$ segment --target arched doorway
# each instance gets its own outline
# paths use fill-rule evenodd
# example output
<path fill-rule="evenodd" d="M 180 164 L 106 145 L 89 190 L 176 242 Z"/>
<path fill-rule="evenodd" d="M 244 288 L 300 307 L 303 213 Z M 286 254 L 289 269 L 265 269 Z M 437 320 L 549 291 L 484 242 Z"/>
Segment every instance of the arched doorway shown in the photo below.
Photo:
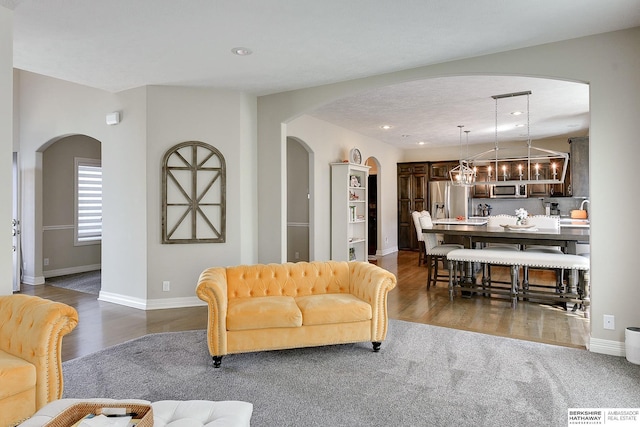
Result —
<path fill-rule="evenodd" d="M 42 164 L 42 196 L 41 200 L 42 216 L 42 271 L 46 283 L 87 293 L 98 295 L 100 288 L 102 225 L 102 189 L 101 142 L 86 135 L 70 135 L 58 139 L 47 145 L 41 150 Z"/>
<path fill-rule="evenodd" d="M 287 262 L 312 261 L 311 226 L 312 204 L 311 189 L 310 158 L 311 154 L 307 145 L 297 138 L 287 136 Z"/>
<path fill-rule="evenodd" d="M 378 236 L 379 232 L 378 227 L 378 220 L 380 216 L 378 203 L 379 197 L 379 190 L 380 186 L 378 185 L 380 164 L 375 157 L 370 157 L 366 160 L 365 164 L 370 167 L 369 172 L 369 176 L 367 185 L 368 197 L 368 257 L 370 261 L 374 261 L 379 253 L 378 246 L 379 241 Z"/>

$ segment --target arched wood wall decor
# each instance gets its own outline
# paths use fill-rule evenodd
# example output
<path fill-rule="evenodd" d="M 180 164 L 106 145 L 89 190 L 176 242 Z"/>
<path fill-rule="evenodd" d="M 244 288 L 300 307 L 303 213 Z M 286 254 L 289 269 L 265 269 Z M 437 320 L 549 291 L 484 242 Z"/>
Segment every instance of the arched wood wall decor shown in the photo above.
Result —
<path fill-rule="evenodd" d="M 163 157 L 162 176 L 162 243 L 224 243 L 226 235 L 226 169 L 224 157 L 214 146 L 198 141 L 189 141 L 178 144 L 167 151 Z"/>

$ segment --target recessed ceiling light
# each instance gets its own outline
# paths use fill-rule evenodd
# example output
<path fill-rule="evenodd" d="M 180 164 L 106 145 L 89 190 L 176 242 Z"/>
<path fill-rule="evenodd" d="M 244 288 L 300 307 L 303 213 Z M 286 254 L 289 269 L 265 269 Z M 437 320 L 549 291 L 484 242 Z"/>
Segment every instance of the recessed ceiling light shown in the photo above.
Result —
<path fill-rule="evenodd" d="M 420 141 L 416 144 L 421 145 L 425 145 L 425 142 L 424 141 Z"/>
<path fill-rule="evenodd" d="M 381 125 L 380 128 L 384 130 L 388 130 L 392 128 L 394 126 L 388 125 Z"/>
<path fill-rule="evenodd" d="M 522 124 L 516 124 L 515 127 L 520 128 L 518 127 L 523 127 L 526 125 Z"/>
<path fill-rule="evenodd" d="M 522 115 L 524 113 L 521 111 L 513 111 L 515 112 L 511 112 L 510 114 L 516 116 Z"/>
<path fill-rule="evenodd" d="M 242 47 L 238 47 L 231 49 L 231 52 L 236 55 L 241 56 L 247 56 L 252 54 L 252 50 L 248 48 Z"/>

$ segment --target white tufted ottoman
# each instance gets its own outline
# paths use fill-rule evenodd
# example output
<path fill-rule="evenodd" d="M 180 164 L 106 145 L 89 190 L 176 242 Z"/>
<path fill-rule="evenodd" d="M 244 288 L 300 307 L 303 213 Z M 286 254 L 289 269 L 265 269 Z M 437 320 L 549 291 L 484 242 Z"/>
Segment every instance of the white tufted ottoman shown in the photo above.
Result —
<path fill-rule="evenodd" d="M 119 400 L 99 398 L 95 399 L 62 399 L 51 402 L 39 410 L 30 418 L 18 427 L 40 427 L 46 424 L 71 405 L 82 402 L 122 403 L 123 407 L 127 402 L 139 404 L 152 404 L 154 419 L 154 426 L 187 427 L 198 427 L 202 426 L 215 427 L 221 426 L 230 427 L 249 427 L 253 409 L 253 405 L 247 402 L 237 401 L 207 401 L 203 400 L 181 401 L 166 400 L 151 403 L 144 400 Z"/>
<path fill-rule="evenodd" d="M 162 427 L 166 426 L 177 427 L 197 427 L 201 426 L 214 427 L 249 427 L 253 408 L 251 403 L 240 401 L 222 401 L 216 402 L 199 400 L 183 401 L 177 401 L 170 400 L 166 401 L 160 401 L 152 403 L 154 419 L 154 427 Z"/>

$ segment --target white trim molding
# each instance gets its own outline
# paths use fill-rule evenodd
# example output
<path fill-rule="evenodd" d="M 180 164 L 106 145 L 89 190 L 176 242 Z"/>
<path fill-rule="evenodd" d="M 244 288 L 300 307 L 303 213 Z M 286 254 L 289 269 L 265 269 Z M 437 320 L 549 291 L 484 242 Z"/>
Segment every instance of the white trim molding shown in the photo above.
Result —
<path fill-rule="evenodd" d="M 588 350 L 592 352 L 597 353 L 610 355 L 615 356 L 626 357 L 625 343 L 616 341 L 606 340 L 594 338 L 590 338 Z"/>
<path fill-rule="evenodd" d="M 382 250 L 377 250 L 376 252 L 376 256 L 383 256 L 388 255 L 392 253 L 398 252 L 398 250 L 397 246 L 395 247 L 393 247 Z"/>
<path fill-rule="evenodd" d="M 195 296 L 190 297 L 173 298 L 161 299 L 155 299 L 147 300 L 147 310 L 165 309 L 176 308 L 184 308 L 200 306 L 207 306 L 206 302 L 201 300 Z"/>
<path fill-rule="evenodd" d="M 156 299 L 148 300 L 102 291 L 100 291 L 98 300 L 117 304 L 143 310 L 151 310 L 177 308 L 181 308 L 201 306 L 205 306 L 208 304 L 195 296 L 189 297 L 176 298 Z"/>
<path fill-rule="evenodd" d="M 147 300 L 144 299 L 107 292 L 101 290 L 99 294 L 98 300 L 112 303 L 116 304 L 130 307 L 143 310 L 147 310 Z"/>
<path fill-rule="evenodd" d="M 91 264 L 93 265 L 88 265 L 72 267 L 64 268 L 60 269 L 43 271 L 43 274 L 45 278 L 55 277 L 67 275 L 87 272 L 92 271 L 101 270 L 101 264 Z"/>
<path fill-rule="evenodd" d="M 43 285 L 45 282 L 45 277 L 43 276 L 23 276 L 21 281 L 23 284 L 32 285 Z"/>

